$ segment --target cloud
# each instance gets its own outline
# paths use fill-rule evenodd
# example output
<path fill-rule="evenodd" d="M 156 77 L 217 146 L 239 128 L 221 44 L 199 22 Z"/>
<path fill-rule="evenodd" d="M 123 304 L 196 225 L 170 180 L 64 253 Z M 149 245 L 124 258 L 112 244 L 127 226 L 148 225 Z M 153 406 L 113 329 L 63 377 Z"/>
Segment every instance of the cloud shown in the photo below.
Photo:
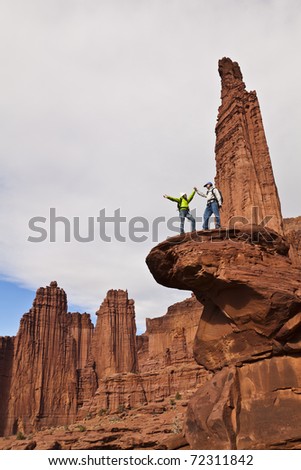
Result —
<path fill-rule="evenodd" d="M 163 193 L 177 194 L 214 177 L 214 129 L 220 98 L 220 85 L 217 69 L 217 60 L 226 55 L 240 63 L 247 89 L 257 89 L 284 215 L 299 216 L 300 184 L 300 146 L 298 124 L 300 120 L 300 67 L 297 48 L 300 43 L 300 10 L 298 1 L 223 1 L 201 2 L 194 0 L 181 1 L 117 0 L 57 1 L 47 2 L 10 0 L 4 7 L 0 22 L 0 54 L 2 66 L 0 103 L 2 136 L 0 140 L 1 168 L 0 192 L 1 230 L 0 259 L 3 277 L 32 289 L 57 279 L 73 303 L 94 311 L 109 288 L 128 288 L 130 297 L 135 297 L 138 323 L 142 327 L 145 316 L 161 315 L 170 303 L 185 297 L 187 293 L 172 291 L 156 285 L 143 260 L 155 242 L 134 243 L 130 241 L 106 243 L 96 239 L 93 243 L 63 242 L 61 237 L 58 242 L 29 243 L 28 221 L 35 216 L 49 217 L 49 208 L 55 207 L 58 215 L 70 218 L 79 217 L 83 234 L 89 216 L 95 218 L 103 207 L 110 216 L 119 208 L 127 220 L 140 215 L 151 221 L 160 216 L 171 217 L 176 215 L 175 206 L 161 197 Z M 194 207 L 202 214 L 202 201 L 196 198 Z M 162 228 L 159 235 L 164 238 L 168 233 Z"/>

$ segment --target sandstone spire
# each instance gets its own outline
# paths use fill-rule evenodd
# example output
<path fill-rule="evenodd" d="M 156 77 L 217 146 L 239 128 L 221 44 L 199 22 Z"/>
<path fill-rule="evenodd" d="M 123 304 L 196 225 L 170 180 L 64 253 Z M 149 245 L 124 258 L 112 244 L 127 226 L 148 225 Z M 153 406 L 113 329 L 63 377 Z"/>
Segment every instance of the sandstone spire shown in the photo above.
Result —
<path fill-rule="evenodd" d="M 72 315 L 67 313 L 67 300 L 65 292 L 53 281 L 45 288 L 38 288 L 31 310 L 23 316 L 18 333 L 14 341 L 14 349 L 7 418 L 4 433 L 9 434 L 19 431 L 28 432 L 43 426 L 66 424 L 76 416 L 77 406 L 77 358 L 80 356 L 76 342 L 72 335 Z"/>
<path fill-rule="evenodd" d="M 118 290 L 110 290 L 96 314 L 98 318 L 93 339 L 93 356 L 95 360 L 97 376 L 103 378 L 116 373 L 131 372 L 135 373 L 138 369 L 137 362 L 136 335 L 134 301 L 128 298 L 128 291 Z"/>
<path fill-rule="evenodd" d="M 67 331 L 67 303 L 65 291 L 57 287 L 57 282 L 52 282 L 47 288 L 38 288 L 33 305 L 29 312 L 23 316 L 18 333 L 15 340 L 15 351 L 13 365 L 13 379 L 11 385 L 7 429 L 9 433 L 19 430 L 26 432 L 30 429 L 39 427 L 39 423 L 48 422 L 47 417 L 52 416 L 52 423 L 58 422 L 60 416 L 69 414 L 72 409 L 74 415 L 76 410 L 76 385 L 75 381 L 76 373 L 75 355 L 72 346 L 72 338 Z"/>
<path fill-rule="evenodd" d="M 233 224 L 233 217 L 241 217 L 244 224 L 249 223 L 260 224 L 265 217 L 269 221 L 266 226 L 281 234 L 283 233 L 283 225 L 279 198 L 275 182 L 258 100 L 255 90 L 247 93 L 239 65 L 228 58 L 224 58 L 219 61 L 219 71 L 222 86 L 221 93 L 222 104 L 219 108 L 216 129 L 216 186 L 221 189 L 224 197 L 224 204 L 222 214 L 222 225 Z"/>
<path fill-rule="evenodd" d="M 7 337 L 0 337 L 0 437 L 4 434 L 7 417 L 8 404 L 10 388 L 10 384 L 12 379 L 12 365 L 13 361 L 14 341 L 15 338 L 6 336 Z"/>

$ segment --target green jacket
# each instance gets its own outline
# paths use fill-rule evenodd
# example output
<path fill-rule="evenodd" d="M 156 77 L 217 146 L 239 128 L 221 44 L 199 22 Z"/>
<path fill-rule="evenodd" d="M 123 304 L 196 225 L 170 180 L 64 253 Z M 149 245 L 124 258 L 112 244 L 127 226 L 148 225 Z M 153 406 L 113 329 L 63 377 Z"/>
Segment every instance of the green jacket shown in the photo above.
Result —
<path fill-rule="evenodd" d="M 185 197 L 175 198 L 170 196 L 166 197 L 170 200 L 178 203 L 179 210 L 183 210 L 184 209 L 189 210 L 189 204 L 193 198 L 195 194 L 195 189 L 187 199 L 183 198 Z"/>

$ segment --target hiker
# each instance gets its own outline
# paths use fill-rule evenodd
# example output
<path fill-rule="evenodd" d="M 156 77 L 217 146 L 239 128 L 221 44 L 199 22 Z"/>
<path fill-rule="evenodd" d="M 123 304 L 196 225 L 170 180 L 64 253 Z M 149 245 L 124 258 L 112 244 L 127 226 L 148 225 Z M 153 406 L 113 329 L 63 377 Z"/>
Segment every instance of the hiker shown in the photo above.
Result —
<path fill-rule="evenodd" d="M 196 188 L 194 188 L 197 193 L 201 196 L 207 198 L 207 203 L 206 208 L 204 212 L 204 216 L 203 229 L 208 231 L 208 227 L 209 219 L 213 213 L 215 217 L 215 227 L 216 229 L 220 228 L 220 214 L 219 210 L 222 206 L 222 197 L 220 191 L 214 187 L 212 182 L 207 182 L 204 186 L 207 190 L 206 194 L 201 192 Z"/>
<path fill-rule="evenodd" d="M 196 190 L 193 190 L 193 191 L 189 197 L 187 197 L 187 194 L 183 192 L 180 193 L 180 197 L 178 198 L 172 197 L 165 194 L 163 197 L 175 202 L 177 202 L 179 212 L 180 220 L 180 233 L 183 234 L 184 232 L 184 225 L 185 217 L 191 221 L 192 232 L 193 231 L 195 231 L 195 225 L 196 223 L 194 217 L 190 214 L 189 209 L 189 204 L 193 198 L 195 194 Z"/>

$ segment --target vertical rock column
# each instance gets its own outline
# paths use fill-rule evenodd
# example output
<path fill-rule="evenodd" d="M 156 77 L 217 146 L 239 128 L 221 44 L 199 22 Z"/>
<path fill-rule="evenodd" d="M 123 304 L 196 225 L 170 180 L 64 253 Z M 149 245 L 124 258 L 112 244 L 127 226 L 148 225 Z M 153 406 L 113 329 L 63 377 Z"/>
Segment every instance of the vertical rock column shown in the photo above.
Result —
<path fill-rule="evenodd" d="M 9 399 L 10 386 L 12 375 L 13 352 L 14 350 L 14 337 L 0 337 L 0 436 L 3 436 L 5 430 L 7 418 L 8 399 Z"/>
<path fill-rule="evenodd" d="M 216 129 L 216 186 L 221 189 L 224 199 L 223 209 L 221 214 L 222 220 L 222 225 L 226 226 L 234 224 L 234 218 L 240 217 L 243 223 L 259 224 L 265 219 L 265 225 L 283 235 L 283 225 L 279 198 L 275 182 L 258 100 L 255 90 L 247 93 L 239 65 L 228 58 L 224 58 L 219 61 L 219 71 L 222 86 L 221 95 L 222 103 L 219 108 Z"/>
<path fill-rule="evenodd" d="M 14 344 L 14 354 L 6 430 L 6 434 L 15 433 L 19 430 L 25 433 L 46 426 L 66 424 L 75 418 L 77 407 L 77 397 L 76 346 L 69 326 L 71 317 L 67 313 L 67 301 L 65 291 L 57 286 L 55 280 L 47 288 L 38 288 L 33 305 L 29 312 L 23 316 Z"/>
<path fill-rule="evenodd" d="M 91 354 L 91 346 L 94 328 L 94 327 L 89 314 L 86 313 L 82 314 L 75 312 L 70 315 L 71 321 L 70 323 L 71 333 L 75 341 L 76 347 L 76 352 L 77 368 L 82 369 L 86 366 Z"/>
<path fill-rule="evenodd" d="M 128 291 L 118 290 L 110 290 L 102 304 L 97 312 L 97 321 L 93 341 L 93 356 L 95 360 L 97 377 L 101 379 L 117 373 L 121 373 L 130 372 L 135 373 L 138 371 L 136 341 L 136 329 L 135 318 L 134 301 L 128 298 Z"/>
<path fill-rule="evenodd" d="M 97 388 L 97 379 L 94 367 L 94 361 L 91 353 L 92 347 L 92 340 L 94 331 L 94 327 L 89 314 L 85 313 L 81 314 L 77 312 L 69 314 L 70 322 L 70 328 L 73 339 L 74 337 L 76 352 L 76 361 L 78 385 L 77 406 L 81 407 L 85 401 L 91 399 Z"/>

